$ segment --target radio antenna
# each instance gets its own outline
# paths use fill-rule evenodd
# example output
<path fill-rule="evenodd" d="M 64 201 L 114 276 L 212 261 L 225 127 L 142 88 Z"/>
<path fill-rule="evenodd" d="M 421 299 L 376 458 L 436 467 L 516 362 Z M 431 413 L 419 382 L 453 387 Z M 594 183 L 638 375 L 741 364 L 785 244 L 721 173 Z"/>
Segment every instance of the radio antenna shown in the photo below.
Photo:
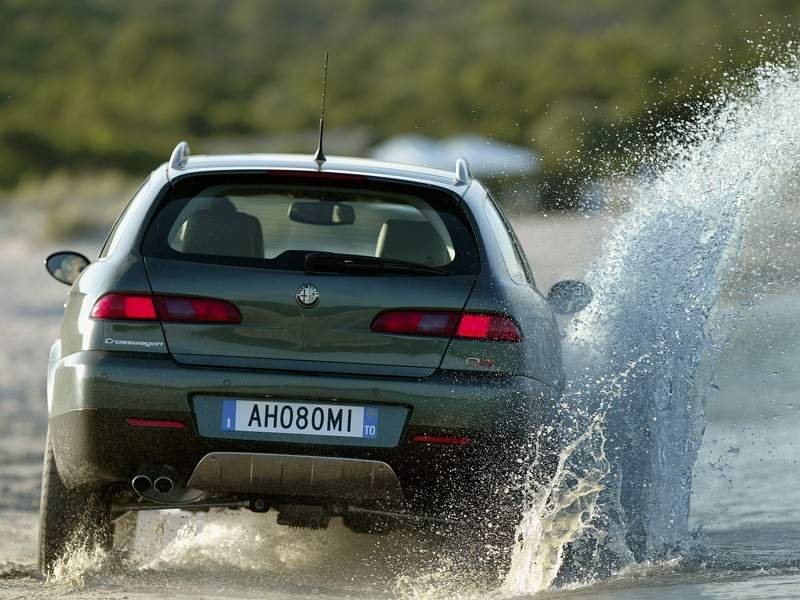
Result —
<path fill-rule="evenodd" d="M 326 99 L 326 85 L 327 77 L 328 53 L 326 50 L 324 61 L 322 77 L 321 113 L 319 123 L 319 136 L 318 147 L 313 158 L 320 170 L 327 159 L 324 153 L 323 147 L 324 122 Z"/>

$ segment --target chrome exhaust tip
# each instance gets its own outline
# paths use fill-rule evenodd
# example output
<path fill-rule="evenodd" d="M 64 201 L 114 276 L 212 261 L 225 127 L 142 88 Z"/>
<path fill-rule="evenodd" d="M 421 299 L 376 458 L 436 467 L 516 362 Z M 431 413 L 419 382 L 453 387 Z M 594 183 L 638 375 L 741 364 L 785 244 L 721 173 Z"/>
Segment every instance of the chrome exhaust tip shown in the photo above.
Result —
<path fill-rule="evenodd" d="M 153 483 L 149 476 L 143 475 L 136 475 L 131 481 L 131 485 L 133 489 L 137 494 L 141 495 L 149 491 L 153 487 Z"/>
<path fill-rule="evenodd" d="M 165 476 L 161 476 L 156 478 L 153 484 L 155 491 L 161 494 L 166 494 L 172 491 L 174 487 L 174 483 L 172 479 Z"/>

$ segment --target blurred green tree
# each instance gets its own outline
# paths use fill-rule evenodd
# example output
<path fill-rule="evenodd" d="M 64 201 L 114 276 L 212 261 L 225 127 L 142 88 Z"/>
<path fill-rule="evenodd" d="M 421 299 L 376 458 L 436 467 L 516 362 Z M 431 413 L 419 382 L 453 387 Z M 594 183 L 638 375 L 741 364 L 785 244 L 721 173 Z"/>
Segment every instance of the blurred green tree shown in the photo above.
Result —
<path fill-rule="evenodd" d="M 793 36 L 800 0 L 549 0 L 537 1 L 355 0 L 331 3 L 308 0 L 196 0 L 141 0 L 131 3 L 102 0 L 4 0 L 0 5 L 0 186 L 12 186 L 24 176 L 61 168 L 115 167 L 136 173 L 162 161 L 178 138 L 189 138 L 201 151 L 204 139 L 246 135 L 261 136 L 314 128 L 318 112 L 320 59 L 325 48 L 331 52 L 329 120 L 336 127 L 368 126 L 375 141 L 395 133 L 415 131 L 436 137 L 469 131 L 536 148 L 544 157 L 543 179 L 555 184 L 591 175 L 590 164 L 614 162 L 623 149 L 642 142 L 657 119 L 687 118 L 694 103 L 708 96 L 729 71 L 753 65 Z"/>

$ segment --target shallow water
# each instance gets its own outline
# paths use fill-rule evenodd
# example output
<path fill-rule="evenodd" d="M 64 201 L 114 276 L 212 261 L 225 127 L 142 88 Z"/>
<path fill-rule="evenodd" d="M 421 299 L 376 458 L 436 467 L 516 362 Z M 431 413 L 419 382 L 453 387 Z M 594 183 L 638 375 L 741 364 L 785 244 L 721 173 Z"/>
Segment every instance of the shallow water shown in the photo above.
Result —
<path fill-rule="evenodd" d="M 734 93 L 724 93 L 706 107 L 707 114 L 682 128 L 680 139 L 666 139 L 662 151 L 647 157 L 651 169 L 620 192 L 629 209 L 615 220 L 603 248 L 585 276 L 595 290 L 595 301 L 566 326 L 567 383 L 560 428 L 576 441 L 563 452 L 561 467 L 550 486 L 533 490 L 519 530 L 511 571 L 502 589 L 509 594 L 530 594 L 576 582 L 596 581 L 645 563 L 705 564 L 715 559 L 713 544 L 699 534 L 693 543 L 690 533 L 691 494 L 712 478 L 707 472 L 694 473 L 700 483 L 693 487 L 693 469 L 707 467 L 725 474 L 729 458 L 757 445 L 772 455 L 751 457 L 747 471 L 738 473 L 736 485 L 750 480 L 771 456 L 793 457 L 796 450 L 787 439 L 792 435 L 763 428 L 764 419 L 750 422 L 738 432 L 750 437 L 741 440 L 711 431 L 707 449 L 719 452 L 719 443 L 733 443 L 712 463 L 697 462 L 707 424 L 706 403 L 711 391 L 720 389 L 715 366 L 771 285 L 788 289 L 796 282 L 796 273 L 758 277 L 742 268 L 747 264 L 773 265 L 782 261 L 774 251 L 779 246 L 783 257 L 797 253 L 798 148 L 800 136 L 795 110 L 800 96 L 800 70 L 795 61 L 786 67 L 770 65 L 760 68 L 751 82 Z M 771 336 L 762 326 L 738 338 L 745 348 L 754 345 L 764 354 L 788 352 L 781 337 Z M 792 225 L 789 238 L 752 234 L 782 213 Z M 772 423 L 791 421 L 793 415 L 762 405 L 759 410 L 745 409 L 763 417 L 768 410 Z M 731 415 L 742 408 L 726 407 Z M 727 389 L 728 402 L 735 392 Z"/>
<path fill-rule="evenodd" d="M 38 596 L 158 598 L 166 591 L 175 597 L 350 598 L 468 598 L 496 596 L 489 590 L 465 584 L 456 564 L 439 563 L 435 544 L 419 536 L 394 534 L 377 538 L 354 534 L 335 522 L 327 532 L 298 531 L 273 525 L 274 518 L 242 511 L 193 516 L 182 513 L 149 513 L 141 519 L 134 561 L 126 566 L 90 565 L 57 582 L 43 583 L 34 572 L 37 504 L 45 403 L 23 392 L 37 387 L 42 372 L 29 362 L 45 360 L 47 342 L 39 336 L 53 335 L 58 316 L 38 314 L 17 322 L 18 360 L 1 390 L 5 432 L 1 440 L 0 595 L 4 597 Z M 744 309 L 719 357 L 706 412 L 707 428 L 694 470 L 690 528 L 694 533 L 677 560 L 649 566 L 634 566 L 608 580 L 574 588 L 545 591 L 538 598 L 800 598 L 800 435 L 800 294 L 795 289 L 768 295 Z M 49 284 L 39 269 L 36 244 L 19 241 L 9 245 L 5 249 L 16 252 L 19 299 L 35 289 L 42 290 L 31 303 L 37 308 L 59 303 L 63 288 Z M 586 224 L 549 220 L 525 223 L 525 233 L 543 241 L 583 231 Z"/>
<path fill-rule="evenodd" d="M 54 581 L 44 582 L 35 572 L 36 511 L 45 420 L 43 381 L 47 349 L 56 332 L 64 288 L 48 280 L 38 262 L 48 250 L 9 224 L 17 215 L 2 214 L 0 279 L 8 284 L 0 298 L 0 327 L 5 335 L 0 372 L 0 596 L 240 598 L 524 598 L 749 598 L 800 598 L 800 333 L 800 289 L 797 285 L 798 241 L 797 171 L 800 130 L 794 113 L 800 97 L 798 72 L 774 70 L 764 73 L 748 95 L 722 98 L 710 117 L 687 134 L 695 143 L 674 147 L 655 178 L 637 183 L 631 191 L 631 210 L 622 215 L 518 220 L 518 228 L 541 285 L 564 275 L 586 275 L 598 294 L 593 309 L 564 324 L 571 387 L 564 401 L 575 434 L 585 441 L 564 462 L 565 473 L 553 483 L 553 494 L 534 496 L 526 515 L 511 575 L 502 587 L 475 584 L 456 550 L 415 532 L 395 532 L 384 537 L 353 534 L 335 520 L 326 532 L 278 528 L 272 516 L 223 510 L 191 515 L 174 511 L 141 515 L 132 554 L 124 561 L 75 554 Z M 576 551 L 563 567 L 561 549 L 570 542 Z"/>

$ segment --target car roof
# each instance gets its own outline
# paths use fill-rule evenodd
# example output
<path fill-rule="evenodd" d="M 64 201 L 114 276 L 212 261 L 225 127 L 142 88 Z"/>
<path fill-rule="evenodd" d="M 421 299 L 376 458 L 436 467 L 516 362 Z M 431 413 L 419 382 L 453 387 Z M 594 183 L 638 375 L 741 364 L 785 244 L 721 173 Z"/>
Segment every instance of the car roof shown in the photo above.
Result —
<path fill-rule="evenodd" d="M 283 170 L 364 175 L 413 182 L 430 184 L 450 189 L 462 196 L 472 181 L 457 180 L 456 172 L 411 165 L 378 161 L 368 159 L 336 156 L 329 156 L 320 168 L 310 155 L 286 154 L 237 154 L 235 155 L 193 155 L 185 157 L 177 167 L 172 162 L 161 165 L 167 169 L 167 176 L 171 181 L 184 176 L 203 173 L 228 171 L 233 172 L 275 170 Z"/>

